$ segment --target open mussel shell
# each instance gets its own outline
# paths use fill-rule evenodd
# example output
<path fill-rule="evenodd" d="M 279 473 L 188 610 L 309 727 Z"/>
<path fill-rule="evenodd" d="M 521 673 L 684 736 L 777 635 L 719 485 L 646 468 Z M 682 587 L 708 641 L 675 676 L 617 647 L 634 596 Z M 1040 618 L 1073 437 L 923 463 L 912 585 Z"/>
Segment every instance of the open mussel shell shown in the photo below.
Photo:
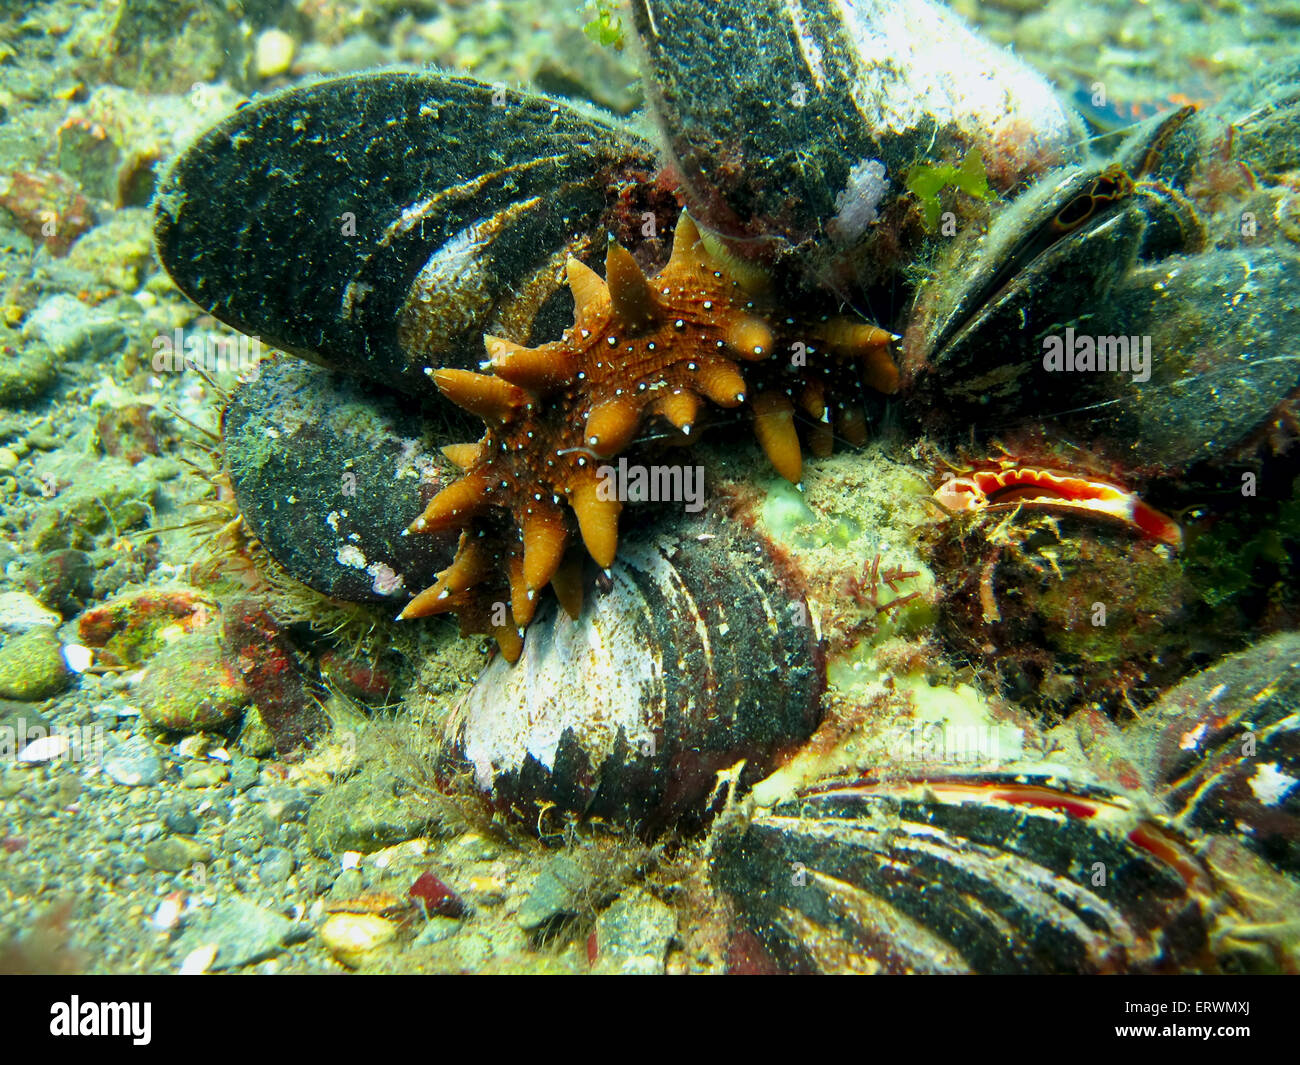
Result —
<path fill-rule="evenodd" d="M 260 362 L 258 376 L 236 388 L 224 413 L 222 425 L 225 462 L 240 513 L 264 548 L 296 579 L 325 594 L 347 600 L 405 602 L 427 577 L 448 565 L 455 550 L 455 536 L 402 536 L 407 524 L 435 494 L 458 474 L 431 439 L 432 424 L 385 392 L 289 357 Z"/>
<path fill-rule="evenodd" d="M 622 542 L 607 592 L 589 591 L 576 621 L 550 602 L 527 629 L 521 657 L 513 666 L 498 658 L 488 667 L 458 709 L 458 744 L 481 785 L 500 804 L 526 813 L 541 803 L 650 830 L 676 823 L 685 828 L 699 822 L 719 772 L 747 760 L 743 781 L 756 780 L 811 734 L 821 717 L 825 677 L 822 644 L 803 593 L 759 543 L 736 528 L 696 522 L 666 536 L 642 530 Z"/>
<path fill-rule="evenodd" d="M 1209 878 L 1181 842 L 1150 823 L 1124 798 L 1082 785 L 1004 775 L 834 787 L 757 813 L 742 833 L 715 849 L 714 877 L 732 899 L 744 935 L 762 944 L 771 963 L 785 971 L 943 973 L 1079 973 L 1159 971 L 1197 964 L 1206 945 Z"/>
<path fill-rule="evenodd" d="M 529 342 L 535 326 L 551 340 L 572 318 L 559 282 L 567 254 L 588 258 L 604 250 L 605 233 L 643 224 L 637 200 L 654 168 L 648 144 L 622 127 L 552 98 L 444 74 L 383 72 L 338 78 L 261 97 L 205 133 L 176 160 L 161 183 L 156 202 L 156 240 L 162 262 L 181 290 L 220 320 L 264 342 L 418 394 L 437 394 L 425 367 L 475 366 L 482 358 L 485 331 Z"/>
<path fill-rule="evenodd" d="M 903 261 L 900 229 L 909 209 L 906 174 L 914 165 L 960 165 L 971 151 L 979 151 L 992 186 L 1003 191 L 1062 159 L 1082 140 L 1082 124 L 1058 101 L 1048 82 L 1010 54 L 976 36 L 950 9 L 929 0 L 784 3 L 780 0 L 634 0 L 630 9 L 646 77 L 649 108 L 659 125 L 693 217 L 720 235 L 735 255 L 769 263 L 793 254 L 814 271 L 833 260 L 852 261 L 860 271 L 886 276 Z"/>
<path fill-rule="evenodd" d="M 1180 825 L 1204 832 L 1232 835 L 1280 870 L 1300 875 L 1300 633 L 1283 633 L 1235 654 L 1173 688 L 1146 710 L 1130 735 L 1158 790 L 1165 798 Z"/>
<path fill-rule="evenodd" d="M 1146 221 L 1139 202 L 1131 197 L 1101 212 L 1075 234 L 1057 236 L 1058 219 L 1105 180 L 1106 167 L 1100 163 L 1053 172 L 999 212 L 985 235 L 957 242 L 950 257 L 918 294 L 916 308 L 905 337 L 905 360 L 911 388 L 939 409 L 983 407 L 993 418 L 1023 410 L 1051 410 L 1079 390 L 1073 375 L 1044 373 L 1042 338 L 1079 317 L 1079 308 L 1105 307 L 1104 299 L 1136 262 Z"/>
<path fill-rule="evenodd" d="M 904 342 L 906 387 L 921 420 L 934 431 L 1006 433 L 1032 422 L 1141 473 L 1166 473 L 1234 453 L 1300 384 L 1300 365 L 1292 348 L 1300 317 L 1292 295 L 1300 281 L 1300 249 L 1272 219 L 1279 199 L 1288 195 L 1281 168 L 1293 163 L 1290 150 L 1268 138 L 1300 127 L 1300 67 L 1258 79 L 1250 94 L 1236 93 L 1205 112 L 1173 111 L 1139 126 L 1111 157 L 1053 172 L 996 213 L 986 232 L 961 234 L 918 292 Z"/>

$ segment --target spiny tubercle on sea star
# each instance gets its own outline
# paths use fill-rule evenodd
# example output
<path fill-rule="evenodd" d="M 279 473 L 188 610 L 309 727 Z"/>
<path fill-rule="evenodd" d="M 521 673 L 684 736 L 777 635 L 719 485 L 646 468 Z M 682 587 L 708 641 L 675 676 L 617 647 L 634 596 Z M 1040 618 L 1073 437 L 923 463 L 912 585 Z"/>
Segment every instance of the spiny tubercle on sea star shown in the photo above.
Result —
<path fill-rule="evenodd" d="M 438 369 L 432 378 L 447 398 L 484 419 L 488 429 L 480 441 L 443 449 L 463 474 L 435 496 L 407 532 L 463 531 L 454 562 L 406 606 L 402 619 L 456 611 L 464 632 L 492 632 L 507 660 L 516 661 L 539 594 L 550 582 L 567 613 L 576 618 L 581 605 L 581 556 L 572 548 L 574 522 L 589 555 L 604 569 L 616 558 L 621 503 L 600 490 L 599 466 L 631 444 L 650 417 L 659 417 L 679 444 L 692 440 L 704 399 L 726 409 L 750 402 L 756 436 L 777 470 L 795 484 L 801 479 L 802 455 L 794 422 L 796 404 L 817 419 L 810 447 L 819 455 L 828 450 L 830 430 L 823 376 L 846 362 L 857 378 L 885 393 L 895 391 L 899 378 L 889 352 L 892 334 L 866 323 L 828 317 L 810 325 L 788 317 L 778 324 L 760 311 L 756 299 L 706 250 L 694 222 L 683 212 L 675 231 L 671 258 L 660 273 L 648 279 L 627 249 L 610 242 L 604 280 L 575 258 L 567 261 L 567 281 L 575 302 L 575 323 L 559 340 L 532 349 L 495 336 L 485 337 L 490 375 L 455 369 Z M 822 359 L 822 373 L 800 373 L 752 393 L 738 360 L 759 364 L 778 351 L 795 351 Z M 865 442 L 865 424 L 856 408 L 845 404 L 835 427 L 853 443 Z M 508 603 L 497 594 L 502 572 L 509 584 Z"/>

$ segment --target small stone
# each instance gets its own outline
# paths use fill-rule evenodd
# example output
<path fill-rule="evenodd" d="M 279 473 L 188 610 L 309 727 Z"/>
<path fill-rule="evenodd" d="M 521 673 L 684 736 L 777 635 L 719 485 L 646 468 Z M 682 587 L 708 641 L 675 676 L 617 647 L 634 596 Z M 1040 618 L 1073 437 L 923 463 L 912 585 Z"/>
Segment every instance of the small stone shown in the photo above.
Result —
<path fill-rule="evenodd" d="M 51 721 L 27 703 L 0 699 L 0 729 L 12 729 L 13 750 L 20 748 L 32 739 L 51 734 Z M 7 745 L 0 750 L 11 753 Z M 6 741 L 11 737 L 5 732 L 4 737 Z"/>
<path fill-rule="evenodd" d="M 308 815 L 307 828 L 313 848 L 319 853 L 339 853 L 345 851 L 369 852 L 416 837 L 430 822 L 429 808 L 415 796 L 402 793 L 395 775 L 385 770 L 363 772 L 328 792 L 314 803 Z"/>
<path fill-rule="evenodd" d="M 26 744 L 17 754 L 17 763 L 24 765 L 37 765 L 52 761 L 62 757 L 69 751 L 71 744 L 69 737 L 59 732 L 52 735 L 37 738 Z"/>
<path fill-rule="evenodd" d="M 33 596 L 25 592 L 5 592 L 0 595 L 0 631 L 10 634 L 24 633 L 38 627 L 55 628 L 62 622 L 60 615 L 50 610 Z"/>
<path fill-rule="evenodd" d="M 230 781 L 239 790 L 245 790 L 256 785 L 260 777 L 260 766 L 257 759 L 243 754 L 236 754 L 231 758 L 230 775 Z"/>
<path fill-rule="evenodd" d="M 139 285 L 142 276 L 150 261 L 152 245 L 151 236 L 152 212 L 145 207 L 126 207 L 119 210 L 76 242 L 68 256 L 68 264 L 85 272 L 108 287 L 125 292 L 133 292 Z"/>
<path fill-rule="evenodd" d="M 676 921 L 671 908 L 644 890 L 636 890 L 617 900 L 599 916 L 596 927 L 597 959 L 593 971 L 604 974 L 654 975 L 664 973 L 667 948 L 676 931 Z"/>
<path fill-rule="evenodd" d="M 584 866 L 568 854 L 558 854 L 549 858 L 537 878 L 532 889 L 520 908 L 517 917 L 518 924 L 526 931 L 535 931 L 559 919 L 578 913 L 592 879 Z"/>
<path fill-rule="evenodd" d="M 114 353 L 126 337 L 124 324 L 115 314 L 97 307 L 92 307 L 65 293 L 58 293 L 44 300 L 25 321 L 22 332 L 25 339 L 40 341 L 59 360 L 101 359 Z"/>
<path fill-rule="evenodd" d="M 0 473 L 12 473 L 17 467 L 21 460 L 19 455 L 11 449 L 3 446 L 0 450 Z"/>
<path fill-rule="evenodd" d="M 279 847 L 274 847 L 266 849 L 258 864 L 258 876 L 263 883 L 272 884 L 278 884 L 287 881 L 292 874 L 295 866 L 293 856 L 289 850 Z"/>
<path fill-rule="evenodd" d="M 63 549 L 44 553 L 29 564 L 23 578 L 27 590 L 49 608 L 59 612 L 61 617 L 70 617 L 81 611 L 92 595 L 95 568 L 91 558 L 86 552 L 73 549 Z"/>
<path fill-rule="evenodd" d="M 173 836 L 153 841 L 143 847 L 142 856 L 144 861 L 149 868 L 159 871 L 178 873 L 182 872 L 197 864 L 206 864 L 212 860 L 212 853 L 210 849 L 197 841 L 180 836 Z"/>
<path fill-rule="evenodd" d="M 210 967 L 215 970 L 234 969 L 278 954 L 294 931 L 293 922 L 286 917 L 241 898 L 218 903 L 206 918 L 187 931 L 177 940 L 174 952 L 181 959 L 204 946 L 216 946 L 216 955 Z"/>
<path fill-rule="evenodd" d="M 354 699 L 368 704 L 379 705 L 389 700 L 396 682 L 398 663 L 393 656 L 377 656 L 373 659 L 363 655 L 350 655 L 332 648 L 321 655 L 319 661 L 320 671 L 330 684 Z"/>
<path fill-rule="evenodd" d="M 274 737 L 263 721 L 259 710 L 254 704 L 246 713 L 238 735 L 237 742 L 240 749 L 245 755 L 255 758 L 264 757 L 273 753 L 275 749 Z"/>
<path fill-rule="evenodd" d="M 364 877 L 358 868 L 345 868 L 338 876 L 331 886 L 328 894 L 331 899 L 348 899 L 360 893 L 364 887 Z"/>
<path fill-rule="evenodd" d="M 195 835 L 200 829 L 200 822 L 197 816 L 191 811 L 183 807 L 175 807 L 163 811 L 163 825 L 169 831 L 181 835 Z"/>
<path fill-rule="evenodd" d="M 312 797 L 298 788 L 282 785 L 250 788 L 248 797 L 254 801 L 263 804 L 266 817 L 274 824 L 281 824 L 300 821 L 306 817 L 311 807 Z"/>
<path fill-rule="evenodd" d="M 216 786 L 225 782 L 230 775 L 227 766 L 215 764 L 202 764 L 185 771 L 181 781 L 182 786 L 190 788 L 203 788 Z"/>
<path fill-rule="evenodd" d="M 58 362 L 48 346 L 38 341 L 18 342 L 12 339 L 16 335 L 5 329 L 0 334 L 0 405 L 9 406 L 23 404 L 38 398 L 48 391 L 58 375 Z"/>
<path fill-rule="evenodd" d="M 106 755 L 103 764 L 103 770 L 114 782 L 127 786 L 153 786 L 162 779 L 164 769 L 162 761 L 150 743 L 141 737 L 133 737 Z"/>
<path fill-rule="evenodd" d="M 460 917 L 466 912 L 463 900 L 449 887 L 431 871 L 426 871 L 418 877 L 408 890 L 408 895 L 422 904 L 427 914 L 448 917 Z"/>
<path fill-rule="evenodd" d="M 463 926 L 462 922 L 455 918 L 434 916 L 430 918 L 412 943 L 412 947 L 416 949 L 437 943 L 457 934 Z"/>
<path fill-rule="evenodd" d="M 206 631 L 186 635 L 160 651 L 150 662 L 136 692 L 143 718 L 160 729 L 188 732 L 225 726 L 237 718 L 249 700 L 239 673 L 226 661 L 221 644 L 215 636 Z"/>
<path fill-rule="evenodd" d="M 90 608 L 78 619 L 78 631 L 83 644 L 104 650 L 114 661 L 133 666 L 141 664 L 183 633 L 197 631 L 213 623 L 218 614 L 216 602 L 196 589 L 181 585 L 138 589 L 127 592 L 104 604 Z"/>
<path fill-rule="evenodd" d="M 0 649 L 0 697 L 29 701 L 40 700 L 58 694 L 68 686 L 73 676 L 62 655 L 60 642 L 51 629 L 41 628 L 8 638 Z"/>
<path fill-rule="evenodd" d="M 151 405 L 138 403 L 108 408 L 99 415 L 96 425 L 96 431 L 101 447 L 107 455 L 119 458 L 133 465 L 138 464 L 148 455 L 160 455 L 161 448 L 154 422 L 155 413 Z"/>
<path fill-rule="evenodd" d="M 330 952 L 341 962 L 351 968 L 357 968 L 375 958 L 383 947 L 395 940 L 397 929 L 393 923 L 384 918 L 369 914 L 339 913 L 328 917 L 320 929 L 320 938 Z"/>
<path fill-rule="evenodd" d="M 284 31 L 276 28 L 270 28 L 258 35 L 254 47 L 254 71 L 257 77 L 264 79 L 277 76 L 289 71 L 296 49 L 296 43 L 293 37 Z"/>

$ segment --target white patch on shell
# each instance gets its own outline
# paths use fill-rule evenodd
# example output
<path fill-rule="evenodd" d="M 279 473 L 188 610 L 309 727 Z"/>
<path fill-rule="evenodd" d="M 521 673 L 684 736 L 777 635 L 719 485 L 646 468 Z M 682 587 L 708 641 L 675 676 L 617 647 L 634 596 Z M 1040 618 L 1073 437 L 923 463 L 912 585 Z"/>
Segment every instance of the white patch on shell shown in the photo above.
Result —
<path fill-rule="evenodd" d="M 1285 796 L 1298 783 L 1297 779 L 1281 771 L 1280 767 L 1274 763 L 1263 763 L 1258 766 L 1248 783 L 1257 800 L 1264 806 L 1274 806 L 1280 803 Z"/>
<path fill-rule="evenodd" d="M 942 127 L 951 127 L 980 143 L 995 143 L 1020 166 L 1068 143 L 1072 138 L 1069 121 L 1049 82 L 1007 51 L 975 35 L 958 15 L 928 0 L 832 0 L 860 66 L 851 91 L 855 105 L 871 130 L 901 134 L 917 129 L 929 115 Z"/>
<path fill-rule="evenodd" d="M 795 37 L 801 53 L 812 77 L 816 88 L 820 91 L 824 90 L 826 82 L 821 50 L 814 36 L 809 32 L 806 12 L 799 0 L 784 0 L 785 11 L 795 31 Z"/>
<path fill-rule="evenodd" d="M 1180 736 L 1179 749 L 1184 751 L 1195 749 L 1199 746 L 1201 740 L 1204 736 L 1208 726 L 1204 722 Z"/>
<path fill-rule="evenodd" d="M 491 243 L 486 220 L 480 220 L 452 236 L 429 257 L 411 285 L 400 316 L 399 331 L 408 344 L 416 343 L 415 351 L 436 351 L 445 340 L 474 325 L 493 306 L 492 278 L 484 252 Z"/>
<path fill-rule="evenodd" d="M 481 787 L 490 789 L 496 776 L 520 769 L 530 755 L 546 769 L 552 769 L 565 731 L 572 729 L 594 768 L 601 766 L 613 753 L 620 729 L 631 743 L 640 743 L 664 726 L 664 650 L 659 644 L 648 603 L 625 569 L 636 568 L 668 596 L 679 616 L 689 609 L 676 571 L 656 547 L 629 544 L 613 574 L 614 584 L 609 594 L 585 596 L 582 614 L 575 623 L 561 609 L 529 626 L 520 660 L 512 667 L 499 657 L 492 662 L 460 706 L 464 721 L 463 748 Z"/>
<path fill-rule="evenodd" d="M 363 552 L 353 544 L 348 544 L 339 548 L 336 554 L 336 561 L 341 565 L 361 570 L 365 570 L 368 563 Z"/>
<path fill-rule="evenodd" d="M 366 571 L 373 577 L 372 589 L 379 595 L 395 595 L 404 588 L 404 577 L 396 572 L 387 564 L 380 562 L 375 562 L 366 567 Z"/>
<path fill-rule="evenodd" d="M 839 243 L 849 245 L 857 241 L 871 224 L 878 220 L 878 209 L 890 186 L 884 164 L 875 159 L 864 159 L 852 168 L 846 187 L 837 197 L 835 203 L 837 213 L 827 225 L 827 232 Z"/>

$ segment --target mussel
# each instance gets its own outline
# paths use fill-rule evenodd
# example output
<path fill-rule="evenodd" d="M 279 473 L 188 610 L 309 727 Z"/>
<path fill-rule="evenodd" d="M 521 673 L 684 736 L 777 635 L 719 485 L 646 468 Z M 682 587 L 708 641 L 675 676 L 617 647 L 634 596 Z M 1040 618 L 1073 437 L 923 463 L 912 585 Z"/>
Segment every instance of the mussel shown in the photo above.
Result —
<path fill-rule="evenodd" d="M 1158 971 L 1190 965 L 1205 959 L 1213 883 L 1191 851 L 1122 796 L 1067 782 L 1006 774 L 828 786 L 756 814 L 715 852 L 714 876 L 733 901 L 741 928 L 762 943 L 770 962 L 783 971 L 881 973 L 1082 973 Z"/>
<path fill-rule="evenodd" d="M 552 604 L 529 629 L 519 662 L 493 661 L 452 716 L 458 744 L 481 785 L 500 805 L 525 811 L 542 802 L 654 831 L 672 823 L 684 828 L 701 823 L 718 774 L 744 762 L 743 784 L 760 778 L 809 737 L 821 718 L 826 659 L 814 618 L 799 584 L 755 538 L 736 525 L 714 520 L 661 531 L 641 531 L 612 568 L 608 591 L 587 597 L 576 619 Z"/>

